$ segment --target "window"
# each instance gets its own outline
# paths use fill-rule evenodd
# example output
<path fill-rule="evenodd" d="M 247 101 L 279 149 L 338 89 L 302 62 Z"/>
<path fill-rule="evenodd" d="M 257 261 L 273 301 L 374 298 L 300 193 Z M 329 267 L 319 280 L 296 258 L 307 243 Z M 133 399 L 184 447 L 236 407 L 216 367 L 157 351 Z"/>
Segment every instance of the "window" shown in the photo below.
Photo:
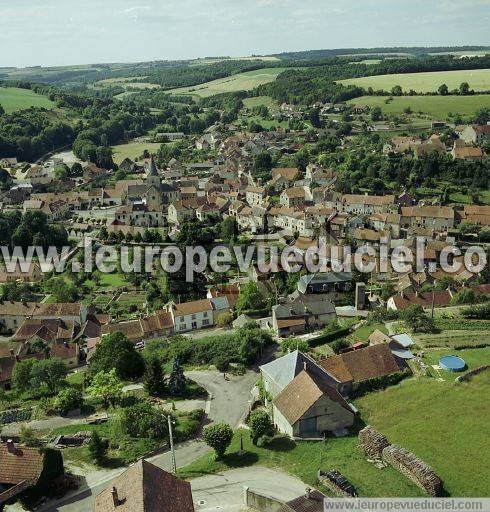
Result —
<path fill-rule="evenodd" d="M 209 319 L 205 319 L 202 321 L 202 325 L 205 326 L 209 325 Z"/>
<path fill-rule="evenodd" d="M 208 315 L 209 314 L 205 311 L 203 314 L 203 317 L 207 317 Z"/>
<path fill-rule="evenodd" d="M 195 320 L 196 319 L 196 315 L 194 314 L 191 316 L 192 320 Z"/>

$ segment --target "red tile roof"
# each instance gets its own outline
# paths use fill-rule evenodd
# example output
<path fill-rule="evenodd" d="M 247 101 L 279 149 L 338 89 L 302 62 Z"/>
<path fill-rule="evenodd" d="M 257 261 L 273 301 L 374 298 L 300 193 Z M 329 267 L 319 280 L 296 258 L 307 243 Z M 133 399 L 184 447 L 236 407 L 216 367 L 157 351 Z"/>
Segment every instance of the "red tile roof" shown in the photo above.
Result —
<path fill-rule="evenodd" d="M 158 511 L 165 512 L 194 512 L 194 508 L 190 484 L 177 478 L 145 460 L 140 460 L 114 480 L 113 484 L 103 491 L 96 497 L 93 512 L 154 512 Z"/>
<path fill-rule="evenodd" d="M 14 445 L 10 450 L 7 443 L 0 445 L 0 484 L 6 484 L 15 485 L 26 480 L 31 480 L 35 484 L 39 478 L 44 466 L 44 459 L 42 454 L 38 448 L 23 447 Z"/>

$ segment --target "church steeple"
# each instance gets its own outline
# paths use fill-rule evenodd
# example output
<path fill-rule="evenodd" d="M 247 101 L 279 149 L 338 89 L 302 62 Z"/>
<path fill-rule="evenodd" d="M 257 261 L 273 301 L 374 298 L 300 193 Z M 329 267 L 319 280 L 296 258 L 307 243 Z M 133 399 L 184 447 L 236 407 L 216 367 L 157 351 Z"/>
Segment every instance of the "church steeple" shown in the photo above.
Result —
<path fill-rule="evenodd" d="M 152 176 L 159 177 L 158 170 L 153 155 L 151 155 L 150 160 L 150 162 L 148 176 Z"/>

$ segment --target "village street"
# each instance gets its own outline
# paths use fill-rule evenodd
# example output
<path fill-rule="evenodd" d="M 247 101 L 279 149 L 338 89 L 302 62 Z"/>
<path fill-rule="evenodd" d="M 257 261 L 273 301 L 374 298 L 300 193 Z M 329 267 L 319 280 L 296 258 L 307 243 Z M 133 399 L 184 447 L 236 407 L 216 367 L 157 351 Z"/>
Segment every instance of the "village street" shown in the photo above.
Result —
<path fill-rule="evenodd" d="M 206 404 L 207 416 L 211 422 L 225 422 L 236 428 L 242 423 L 247 413 L 251 397 L 251 391 L 259 377 L 257 371 L 247 371 L 245 375 L 237 377 L 229 377 L 225 380 L 223 374 L 215 371 L 186 371 L 186 376 L 196 382 L 208 391 L 209 398 Z M 113 479 L 123 472 L 125 468 L 114 470 L 98 471 L 94 477 L 83 478 L 83 483 L 79 489 L 59 500 L 49 502 L 38 510 L 42 512 L 60 511 L 67 512 L 81 512 L 90 511 L 96 495 L 109 485 Z M 192 462 L 209 451 L 207 446 L 200 438 L 177 445 L 175 450 L 177 467 L 182 467 Z M 168 471 L 172 471 L 172 460 L 170 451 L 146 459 L 159 467 Z M 235 494 L 241 485 L 241 478 L 232 487 L 230 493 Z M 208 488 L 204 493 L 207 503 L 215 491 Z M 7 507 L 8 511 L 21 510 L 18 505 Z M 224 482 L 224 488 L 232 484 Z M 220 510 L 218 508 L 198 510 Z M 76 473 L 77 468 L 69 468 Z M 225 498 L 223 502 L 227 503 Z"/>

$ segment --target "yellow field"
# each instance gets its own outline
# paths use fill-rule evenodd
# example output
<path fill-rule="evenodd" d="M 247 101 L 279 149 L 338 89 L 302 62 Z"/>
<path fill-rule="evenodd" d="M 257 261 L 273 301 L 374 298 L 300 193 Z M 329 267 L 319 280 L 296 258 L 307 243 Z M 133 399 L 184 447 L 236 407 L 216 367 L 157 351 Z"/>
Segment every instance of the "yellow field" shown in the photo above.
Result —
<path fill-rule="evenodd" d="M 207 97 L 222 93 L 239 91 L 244 90 L 251 90 L 260 85 L 274 81 L 280 73 L 286 70 L 286 68 L 266 68 L 237 74 L 232 76 L 208 82 L 200 85 L 189 87 L 178 88 L 166 91 L 175 95 L 190 95 L 200 97 Z"/>
<path fill-rule="evenodd" d="M 485 91 L 490 90 L 490 69 L 479 69 L 475 70 L 465 70 L 433 72 L 382 75 L 357 78 L 339 81 L 345 85 L 357 85 L 366 88 L 371 87 L 376 90 L 391 90 L 394 86 L 399 85 L 407 93 L 411 88 L 417 92 L 435 92 L 441 84 L 445 83 L 450 90 L 457 89 L 462 82 L 468 82 L 472 90 L 479 91 Z"/>

